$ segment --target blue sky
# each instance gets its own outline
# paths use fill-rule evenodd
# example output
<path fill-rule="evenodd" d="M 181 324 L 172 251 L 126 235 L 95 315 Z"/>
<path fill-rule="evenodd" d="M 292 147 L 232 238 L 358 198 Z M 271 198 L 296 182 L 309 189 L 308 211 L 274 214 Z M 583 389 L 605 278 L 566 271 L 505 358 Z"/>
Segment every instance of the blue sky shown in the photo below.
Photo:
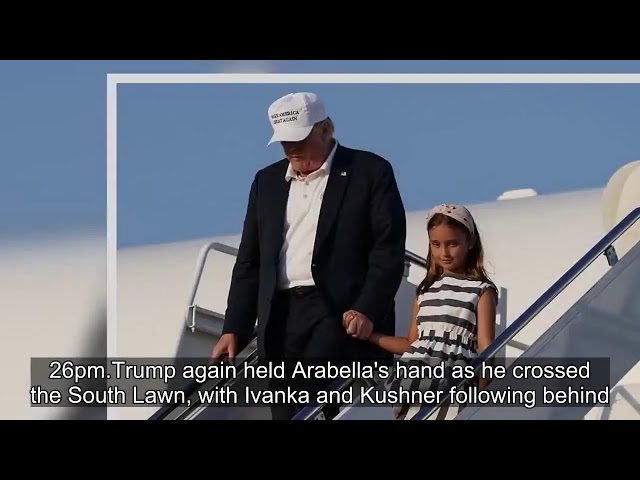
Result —
<path fill-rule="evenodd" d="M 407 209 L 422 209 L 443 201 L 470 203 L 492 200 L 507 189 L 531 187 L 542 193 L 601 186 L 621 165 L 640 158 L 640 85 L 367 85 L 129 85 L 118 88 L 119 245 L 129 246 L 240 232 L 249 184 L 256 170 L 282 157 L 278 146 L 266 147 L 270 132 L 266 111 L 270 101 L 292 90 L 314 90 L 324 98 L 337 127 L 337 136 L 343 144 L 375 151 L 392 161 Z M 71 228 L 106 227 L 106 74 L 110 72 L 218 72 L 223 71 L 342 72 L 640 72 L 640 62 L 561 61 L 427 61 L 423 62 L 387 61 L 289 61 L 237 63 L 204 60 L 198 61 L 0 61 L 0 124 L 3 173 L 0 177 L 0 239 L 26 234 L 45 235 Z"/>

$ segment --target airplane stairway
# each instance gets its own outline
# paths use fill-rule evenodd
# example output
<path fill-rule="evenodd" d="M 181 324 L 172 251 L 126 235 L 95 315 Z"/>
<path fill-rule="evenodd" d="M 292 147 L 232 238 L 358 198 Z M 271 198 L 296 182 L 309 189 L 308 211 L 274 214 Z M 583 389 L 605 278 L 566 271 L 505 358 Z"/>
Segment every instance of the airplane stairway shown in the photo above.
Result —
<path fill-rule="evenodd" d="M 209 251 L 216 251 L 229 255 L 237 256 L 237 248 L 215 242 L 202 247 L 197 263 L 195 278 L 188 302 L 185 325 L 177 350 L 175 362 L 177 369 L 190 362 L 201 365 L 206 363 L 214 344 L 220 337 L 224 320 L 224 315 L 198 305 L 194 302 Z M 182 389 L 191 401 L 189 406 L 174 404 L 163 405 L 148 419 L 152 420 L 175 419 L 271 419 L 269 406 L 257 406 L 229 407 L 200 404 L 198 392 L 204 390 L 212 390 L 229 384 L 221 379 L 203 383 L 191 382 L 184 386 L 171 383 L 166 387 L 171 390 Z M 410 318 L 412 298 L 415 286 L 408 281 L 410 266 L 426 267 L 426 260 L 407 250 L 405 257 L 405 269 L 403 281 L 396 297 L 396 316 L 400 323 L 399 328 L 406 330 L 409 326 L 403 324 Z M 244 340 L 237 362 L 257 363 L 257 355 L 255 337 Z M 237 379 L 234 388 L 243 387 L 247 379 Z M 262 389 L 266 386 L 254 384 L 253 386 Z M 313 416 L 318 419 L 322 418 L 322 414 Z"/>
<path fill-rule="evenodd" d="M 640 208 L 636 208 L 612 229 L 545 292 L 518 318 L 498 336 L 473 364 L 477 370 L 487 359 L 494 359 L 508 345 L 518 346 L 523 352 L 511 365 L 533 358 L 557 359 L 562 358 L 584 358 L 605 357 L 610 358 L 610 386 L 617 384 L 640 360 L 640 295 L 636 294 L 640 278 L 640 241 L 619 260 L 613 244 L 640 219 Z M 513 338 L 601 255 L 605 256 L 611 268 L 585 295 L 530 346 L 520 344 Z M 535 419 L 582 418 L 594 407 L 588 406 L 574 407 L 542 407 L 530 408 L 490 406 L 482 407 L 468 406 L 455 419 Z M 391 407 L 363 406 L 356 401 L 351 405 L 344 405 L 336 420 L 376 419 L 393 419 Z M 322 414 L 325 404 L 313 403 L 296 415 L 295 420 L 312 420 Z M 424 420 L 433 416 L 447 399 L 446 395 L 440 403 L 425 406 L 414 416 L 412 420 Z M 626 390 L 620 388 L 620 395 L 636 407 L 637 414 L 640 414 L 640 398 L 630 398 Z M 350 379 L 336 382 L 335 389 L 342 390 L 352 388 L 355 382 Z M 489 388 L 499 387 L 498 380 L 494 379 Z M 462 388 L 465 381 L 460 381 L 457 386 Z"/>
<path fill-rule="evenodd" d="M 185 326 L 180 339 L 174 363 L 178 370 L 187 364 L 198 365 L 206 365 L 215 344 L 221 335 L 225 315 L 195 304 L 196 296 L 208 256 L 211 251 L 217 251 L 226 255 L 237 256 L 238 250 L 233 247 L 216 242 L 212 242 L 201 249 L 197 262 L 195 277 L 187 304 L 188 308 L 185 317 Z M 217 405 L 204 405 L 200 403 L 199 392 L 210 391 L 224 386 L 243 387 L 247 379 L 213 379 L 203 382 L 192 381 L 182 385 L 175 384 L 181 379 L 177 379 L 166 386 L 169 390 L 183 390 L 190 401 L 188 406 L 175 403 L 163 405 L 148 420 L 205 420 L 270 419 L 270 410 L 266 407 L 229 407 Z M 253 365 L 257 363 L 257 347 L 254 334 L 249 338 L 241 339 L 236 356 L 236 367 L 241 368 L 244 362 Z"/>
<path fill-rule="evenodd" d="M 528 359 L 566 359 L 609 358 L 609 389 L 620 381 L 640 360 L 640 298 L 637 294 L 640 277 L 640 242 L 637 242 L 619 261 L 613 244 L 640 219 L 640 206 L 632 211 L 580 259 L 494 341 L 474 362 L 476 369 L 492 357 L 512 338 L 522 329 L 601 255 L 605 255 L 611 267 L 599 281 L 527 349 L 512 365 L 537 363 Z M 594 407 L 589 405 L 579 406 L 536 406 L 532 408 L 499 405 L 483 406 L 472 405 L 463 410 L 455 419 L 582 419 Z M 423 407 L 413 419 L 422 420 L 430 418 L 447 399 L 440 403 Z M 493 379 L 488 389 L 500 388 L 500 379 Z"/>
<path fill-rule="evenodd" d="M 640 241 L 607 272 L 600 281 L 539 338 L 512 364 L 545 364 L 550 359 L 572 358 L 576 359 L 607 358 L 609 363 L 607 383 L 613 388 L 640 360 L 640 296 L 637 291 L 640 278 Z M 593 407 L 588 405 L 572 406 L 538 406 L 528 409 L 524 407 L 495 405 L 490 407 L 472 406 L 464 409 L 456 419 L 475 419 L 572 420 L 583 419 Z M 495 379 L 488 389 L 504 387 L 508 385 L 507 381 Z M 595 375 L 595 364 L 592 370 Z"/>
<path fill-rule="evenodd" d="M 597 357 L 605 350 L 611 358 L 611 377 L 612 385 L 637 363 L 640 352 L 640 336 L 633 322 L 625 322 L 625 313 L 629 320 L 640 317 L 639 296 L 632 296 L 631 290 L 640 277 L 640 243 L 632 248 L 619 262 L 613 245 L 640 217 L 640 208 L 636 208 L 623 219 L 518 318 L 506 328 L 475 362 L 476 368 L 487 358 L 496 358 L 508 344 L 524 352 L 522 358 L 533 356 L 554 357 Z M 207 255 L 211 249 L 237 256 L 237 249 L 213 242 L 202 249 L 186 317 L 186 329 L 178 346 L 177 359 L 204 358 L 209 356 L 213 345 L 219 336 L 225 316 L 194 304 L 194 299 Z M 529 347 L 515 340 L 515 336 L 524 328 L 583 271 L 601 255 L 605 255 L 612 268 L 580 300 Z M 203 384 L 191 383 L 184 388 L 193 400 L 191 406 L 165 405 L 149 419 L 270 419 L 269 407 L 235 407 L 229 408 L 201 405 L 197 400 L 197 389 L 212 389 L 220 386 L 225 382 L 214 381 Z M 585 415 L 584 409 L 567 407 L 552 409 L 527 409 L 501 408 L 493 406 L 489 408 L 468 407 L 457 418 L 512 418 L 521 416 L 534 418 Z M 405 276 L 396 298 L 398 331 L 406 331 L 405 320 L 410 318 L 411 301 L 416 286 L 408 281 L 408 269 L 413 266 L 425 269 L 426 260 L 407 250 Z M 391 419 L 391 408 L 365 407 L 356 403 L 344 406 L 336 419 Z M 323 418 L 324 405 L 313 402 L 304 408 L 294 419 L 311 420 Z M 243 345 L 237 361 L 256 362 L 255 338 L 249 338 Z M 424 406 L 413 419 L 418 420 L 429 418 L 441 405 Z M 331 389 L 342 390 L 354 388 L 358 384 L 352 379 L 335 381 Z M 605 329 L 601 322 L 604 318 L 621 324 L 618 330 L 609 328 L 604 332 L 593 331 L 595 327 Z M 636 353 L 626 352 L 625 343 L 635 339 Z M 610 341 L 603 344 L 593 342 L 606 332 Z M 593 305 L 601 305 L 602 311 L 594 315 Z M 571 342 L 567 341 L 567 332 L 571 332 Z M 618 348 L 620 352 L 619 358 L 613 354 Z"/>
<path fill-rule="evenodd" d="M 148 420 L 236 420 L 240 419 L 247 420 L 270 419 L 270 411 L 265 407 L 238 407 L 201 404 L 198 391 L 212 391 L 217 388 L 229 386 L 235 389 L 239 387 L 243 388 L 250 380 L 240 378 L 238 379 L 214 379 L 201 383 L 194 381 L 187 384 L 183 389 L 190 402 L 188 406 L 175 403 L 164 405 L 151 416 Z M 241 351 L 236 360 L 237 367 L 242 369 L 242 364 L 256 365 L 257 361 L 257 350 L 251 343 L 245 341 L 241 346 Z M 203 357 L 195 363 L 202 365 L 207 357 Z M 169 385 L 168 388 L 175 388 L 175 385 Z M 209 344 L 210 353 L 213 344 Z"/>

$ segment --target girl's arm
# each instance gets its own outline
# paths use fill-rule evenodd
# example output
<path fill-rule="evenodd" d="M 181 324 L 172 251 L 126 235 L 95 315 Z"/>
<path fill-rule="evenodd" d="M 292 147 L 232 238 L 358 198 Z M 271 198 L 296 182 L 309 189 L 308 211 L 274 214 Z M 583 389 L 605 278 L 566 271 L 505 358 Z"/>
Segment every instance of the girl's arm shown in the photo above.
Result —
<path fill-rule="evenodd" d="M 480 298 L 477 307 L 476 317 L 477 319 L 477 348 L 479 354 L 494 341 L 495 337 L 496 310 L 497 300 L 496 293 L 493 288 L 487 288 Z M 491 379 L 479 378 L 479 388 L 484 389 L 489 383 Z M 486 362 L 492 364 L 492 358 Z"/>
<path fill-rule="evenodd" d="M 396 354 L 402 354 L 406 352 L 411 344 L 418 338 L 417 321 L 418 305 L 416 300 L 414 300 L 412 318 L 407 336 L 407 337 L 385 335 L 376 332 L 372 332 L 368 339 L 373 344 L 389 352 Z"/>

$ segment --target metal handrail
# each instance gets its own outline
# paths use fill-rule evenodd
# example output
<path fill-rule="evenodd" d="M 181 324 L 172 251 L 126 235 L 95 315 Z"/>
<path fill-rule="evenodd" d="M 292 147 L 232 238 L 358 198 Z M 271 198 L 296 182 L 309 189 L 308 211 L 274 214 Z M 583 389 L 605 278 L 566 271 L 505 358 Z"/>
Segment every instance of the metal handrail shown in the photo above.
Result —
<path fill-rule="evenodd" d="M 218 242 L 212 242 L 202 247 L 199 254 L 196 266 L 196 273 L 187 304 L 186 319 L 188 323 L 188 320 L 189 311 L 196 305 L 194 303 L 208 255 L 211 250 L 215 250 L 229 255 L 238 257 L 238 249 Z M 194 325 L 187 325 L 194 332 Z"/>
<path fill-rule="evenodd" d="M 620 237 L 640 219 L 640 206 L 633 210 L 598 242 L 563 275 L 524 312 L 491 343 L 471 364 L 476 372 L 484 362 L 491 358 L 511 341 L 515 335 L 519 332 L 553 300 L 601 255 L 605 255 L 610 265 L 618 261 L 612 246 L 615 241 Z M 451 394 L 443 395 L 443 399 L 436 404 L 427 405 L 421 408 L 411 420 L 424 420 L 428 418 L 439 408 L 451 398 Z M 463 379 L 456 384 L 457 390 L 470 380 L 470 379 Z"/>
<path fill-rule="evenodd" d="M 420 256 L 409 250 L 405 250 L 405 259 L 424 268 L 426 268 L 427 260 L 424 258 Z"/>
<path fill-rule="evenodd" d="M 194 302 L 208 255 L 211 250 L 215 250 L 233 256 L 237 256 L 239 249 L 217 242 L 210 242 L 202 247 L 197 260 L 195 276 L 187 304 L 187 309 L 185 315 L 187 323 L 189 323 L 189 312 L 193 310 Z M 148 420 L 158 420 L 166 418 L 176 408 L 181 405 L 177 402 L 173 402 L 160 407 Z M 186 385 L 183 391 L 187 396 L 192 395 L 202 385 L 196 381 L 194 381 Z M 255 338 L 255 334 L 243 345 L 239 345 L 243 348 L 238 349 L 239 353 Z M 187 325 L 193 332 L 195 329 L 195 325 L 193 321 L 192 323 Z"/>

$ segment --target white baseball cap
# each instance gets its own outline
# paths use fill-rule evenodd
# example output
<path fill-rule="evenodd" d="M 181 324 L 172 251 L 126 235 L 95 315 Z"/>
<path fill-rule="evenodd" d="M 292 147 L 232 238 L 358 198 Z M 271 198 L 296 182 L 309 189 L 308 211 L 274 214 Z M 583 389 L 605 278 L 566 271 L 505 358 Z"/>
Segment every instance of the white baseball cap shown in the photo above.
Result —
<path fill-rule="evenodd" d="M 317 94 L 305 92 L 298 92 L 285 95 L 271 104 L 268 110 L 268 114 L 274 133 L 268 144 L 269 145 L 275 142 L 295 142 L 304 140 L 309 135 L 315 124 L 328 118 L 323 103 Z"/>

